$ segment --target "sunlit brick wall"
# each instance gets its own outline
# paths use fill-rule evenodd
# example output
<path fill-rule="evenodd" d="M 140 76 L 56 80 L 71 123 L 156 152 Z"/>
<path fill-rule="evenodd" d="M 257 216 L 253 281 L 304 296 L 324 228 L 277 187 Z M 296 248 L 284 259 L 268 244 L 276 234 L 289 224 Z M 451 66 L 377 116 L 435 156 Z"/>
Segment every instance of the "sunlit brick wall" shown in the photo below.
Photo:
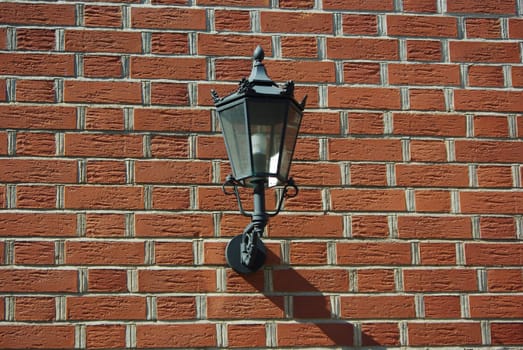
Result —
<path fill-rule="evenodd" d="M 523 348 L 523 0 L 110 0 L 99 2 L 80 1 L 0 1 L 0 349 L 191 348 L 334 348 L 368 346 L 379 348 L 482 348 L 486 347 Z M 296 98 L 309 97 L 291 171 L 300 188 L 299 196 L 286 202 L 283 212 L 271 220 L 264 239 L 270 252 L 266 266 L 254 275 L 240 276 L 225 265 L 224 248 L 231 237 L 240 233 L 250 219 L 240 216 L 234 199 L 223 194 L 221 186 L 230 169 L 209 90 L 214 89 L 222 96 L 234 91 L 239 80 L 250 73 L 252 52 L 259 43 L 265 50 L 268 74 L 276 81 L 296 80 Z M 275 193 L 269 192 L 268 207 L 276 204 Z"/>

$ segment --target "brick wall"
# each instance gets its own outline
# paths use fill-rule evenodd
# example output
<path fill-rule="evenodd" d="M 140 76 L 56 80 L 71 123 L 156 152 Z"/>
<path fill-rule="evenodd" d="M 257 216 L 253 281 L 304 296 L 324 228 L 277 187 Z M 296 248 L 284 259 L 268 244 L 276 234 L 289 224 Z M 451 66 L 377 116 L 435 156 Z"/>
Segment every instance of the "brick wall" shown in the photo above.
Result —
<path fill-rule="evenodd" d="M 326 347 L 358 346 L 397 347 L 523 347 L 523 47 L 523 0 L 260 0 L 152 0 L 79 2 L 0 2 L 0 348 L 141 348 Z M 239 214 L 233 199 L 222 194 L 220 185 L 230 170 L 210 95 L 211 87 L 223 95 L 235 89 L 238 80 L 250 72 L 252 51 L 258 43 L 264 47 L 268 72 L 275 81 L 296 80 L 296 97 L 309 96 L 292 172 L 302 190 L 268 226 L 265 241 L 270 251 L 267 267 L 252 276 L 239 276 L 225 265 L 224 248 L 229 239 L 242 231 L 248 220 Z"/>

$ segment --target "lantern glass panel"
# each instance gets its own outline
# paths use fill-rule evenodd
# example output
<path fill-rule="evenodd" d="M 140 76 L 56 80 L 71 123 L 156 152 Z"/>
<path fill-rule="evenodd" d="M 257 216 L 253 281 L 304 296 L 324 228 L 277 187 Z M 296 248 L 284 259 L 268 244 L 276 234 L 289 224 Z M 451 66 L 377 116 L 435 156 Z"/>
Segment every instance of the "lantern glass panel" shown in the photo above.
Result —
<path fill-rule="evenodd" d="M 279 177 L 282 153 L 281 154 L 284 129 L 287 115 L 288 103 L 286 100 L 278 99 L 265 99 L 249 99 L 248 103 L 249 123 L 251 136 L 252 168 L 254 176 L 269 177 L 268 182 L 268 186 L 273 186 L 277 184 Z"/>
<path fill-rule="evenodd" d="M 299 110 L 291 103 L 289 107 L 286 130 L 285 131 L 285 136 L 282 153 L 281 160 L 281 166 L 280 175 L 283 179 L 287 179 L 289 172 L 293 154 L 299 129 L 301 124 L 302 112 Z"/>
<path fill-rule="evenodd" d="M 240 103 L 229 107 L 223 110 L 219 111 L 220 122 L 232 168 L 234 177 L 240 179 L 247 177 L 251 175 L 250 153 L 248 148 L 249 140 L 248 132 L 245 115 L 245 106 L 242 100 Z"/>

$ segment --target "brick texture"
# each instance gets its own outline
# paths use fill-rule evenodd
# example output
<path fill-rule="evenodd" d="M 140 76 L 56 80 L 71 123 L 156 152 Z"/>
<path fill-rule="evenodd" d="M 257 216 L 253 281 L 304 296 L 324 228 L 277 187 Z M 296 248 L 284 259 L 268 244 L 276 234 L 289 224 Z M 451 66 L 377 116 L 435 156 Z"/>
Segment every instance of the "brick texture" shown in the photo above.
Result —
<path fill-rule="evenodd" d="M 237 349 L 336 349 L 347 348 L 438 349 L 523 348 L 523 4 L 522 0 L 303 0 L 146 0 L 70 1 L 0 0 L 0 349 Z M 308 99 L 290 173 L 300 188 L 298 197 L 286 200 L 282 212 L 269 220 L 264 237 L 267 250 L 266 266 L 252 275 L 239 275 L 226 265 L 225 249 L 229 240 L 242 231 L 250 220 L 239 213 L 235 199 L 225 196 L 220 187 L 231 170 L 210 90 L 224 96 L 236 90 L 238 81 L 250 73 L 252 52 L 258 44 L 263 47 L 268 75 L 278 83 L 295 80 L 295 97 Z M 250 190 L 240 190 L 246 208 L 252 209 Z M 267 192 L 267 207 L 274 208 L 277 198 L 273 190 Z"/>

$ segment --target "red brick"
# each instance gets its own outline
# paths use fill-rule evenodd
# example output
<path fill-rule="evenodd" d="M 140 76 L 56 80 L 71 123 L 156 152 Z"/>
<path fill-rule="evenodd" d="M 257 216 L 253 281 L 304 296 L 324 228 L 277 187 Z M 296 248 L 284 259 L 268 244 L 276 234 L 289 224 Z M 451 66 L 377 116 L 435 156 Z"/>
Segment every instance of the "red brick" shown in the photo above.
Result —
<path fill-rule="evenodd" d="M 383 114 L 379 113 L 349 113 L 348 118 L 348 130 L 350 134 L 384 134 L 384 123 Z"/>
<path fill-rule="evenodd" d="M 0 56 L 0 74 L 5 75 L 39 76 L 69 77 L 74 75 L 74 55 L 70 54 L 33 53 L 29 54 L 19 53 L 2 53 Z"/>
<path fill-rule="evenodd" d="M 376 15 L 364 14 L 342 14 L 342 26 L 344 35 L 378 35 L 378 24 Z"/>
<path fill-rule="evenodd" d="M 126 329 L 125 325 L 102 324 L 103 325 L 90 325 L 86 326 L 86 342 L 87 348 L 92 349 L 115 349 L 124 348 L 125 346 Z"/>
<path fill-rule="evenodd" d="M 22 24 L 29 25 L 52 25 L 75 26 L 75 4 L 48 4 L 26 3 L 10 2 L 12 3 L 0 3 L 0 21 L 4 24 L 9 24 L 18 25 Z"/>
<path fill-rule="evenodd" d="M 101 269 L 88 269 L 88 292 L 119 292 L 123 293 L 128 292 L 127 283 L 127 271 L 123 269 L 109 269 L 105 268 Z"/>
<path fill-rule="evenodd" d="M 203 237 L 208 237 L 213 235 L 213 220 L 212 215 L 204 214 L 184 214 L 186 215 L 178 214 L 174 215 L 164 214 L 135 214 L 135 228 L 137 237 L 161 237 L 180 238 Z"/>
<path fill-rule="evenodd" d="M 410 244 L 406 243 L 380 242 L 379 243 L 373 242 L 358 243 L 353 242 L 349 243 L 340 243 L 336 244 L 337 260 L 338 265 L 384 265 L 388 266 L 395 265 L 407 265 L 411 263 L 411 253 Z"/>
<path fill-rule="evenodd" d="M 269 220 L 268 235 L 272 238 L 288 238 L 293 237 L 300 238 L 329 237 L 333 238 L 338 237 L 342 237 L 343 225 L 341 216 L 326 215 L 322 216 L 310 215 L 289 215 L 281 214 Z M 237 234 L 241 233 L 242 227 Z M 224 228 L 222 225 L 222 233 Z"/>
<path fill-rule="evenodd" d="M 380 63 L 358 63 L 344 62 L 344 82 L 352 84 L 372 84 L 379 85 L 381 81 L 380 67 Z"/>
<path fill-rule="evenodd" d="M 214 23 L 215 27 L 218 32 L 230 31 L 237 32 L 247 32 L 251 31 L 251 22 L 250 15 L 249 11 L 241 10 L 215 10 L 215 14 Z"/>
<path fill-rule="evenodd" d="M 375 164 L 357 163 L 350 165 L 350 179 L 351 185 L 356 186 L 387 186 L 386 164 Z"/>
<path fill-rule="evenodd" d="M 44 349 L 48 348 L 57 349 L 72 349 L 75 345 L 75 327 L 72 325 L 48 325 L 26 324 L 12 325 L 4 324 L 0 326 L 0 343 L 4 349 Z"/>
<path fill-rule="evenodd" d="M 72 209 L 144 209 L 144 188 L 135 186 L 66 186 L 64 196 L 65 208 Z"/>
<path fill-rule="evenodd" d="M 314 7 L 314 0 L 279 0 L 279 8 L 297 8 L 310 9 Z"/>
<path fill-rule="evenodd" d="M 278 338 L 278 345 L 284 347 L 296 346 L 307 347 L 343 346 L 353 346 L 353 325 L 347 322 L 341 323 L 278 323 L 276 326 L 276 331 Z M 297 337 L 298 334 L 308 335 Z"/>
<path fill-rule="evenodd" d="M 135 32 L 92 30 L 65 30 L 65 51 L 86 52 L 96 52 L 119 53 L 141 53 L 142 49 L 142 39 L 139 32 Z"/>
<path fill-rule="evenodd" d="M 196 319 L 197 310 L 196 309 L 196 302 L 194 297 L 190 296 L 161 296 L 157 298 L 157 312 L 159 320 L 185 320 L 183 319 L 191 320 Z"/>
<path fill-rule="evenodd" d="M 419 248 L 420 260 L 422 265 L 448 266 L 452 266 L 456 265 L 456 245 L 453 243 L 420 243 Z"/>
<path fill-rule="evenodd" d="M 154 293 L 175 291 L 180 292 L 195 292 L 199 293 L 206 292 L 216 292 L 216 271 L 212 270 L 194 269 L 177 269 L 175 270 L 138 270 L 138 278 L 139 284 L 138 289 L 141 292 L 154 292 Z"/>
<path fill-rule="evenodd" d="M 289 198 L 285 200 L 285 209 L 289 211 L 322 211 L 323 206 L 322 201 L 322 194 L 321 190 L 317 189 L 302 189 L 299 191 L 299 195 L 293 198 Z M 276 206 L 267 206 L 270 208 Z"/>
<path fill-rule="evenodd" d="M 439 295 L 435 296 L 427 295 L 424 298 L 425 311 L 424 309 L 426 319 L 427 318 L 434 319 L 457 319 L 461 318 L 461 313 L 460 300 L 459 296 L 443 296 Z"/>
<path fill-rule="evenodd" d="M 233 296 L 212 296 L 207 298 L 207 317 L 210 319 L 282 319 L 284 316 L 284 301 L 283 297 L 247 296 L 240 298 Z"/>
<path fill-rule="evenodd" d="M 117 56 L 107 56 L 96 55 L 92 56 L 84 56 L 84 76 L 92 78 L 121 78 L 123 74 L 121 57 Z"/>
<path fill-rule="evenodd" d="M 122 8 L 119 6 L 107 6 L 89 5 L 84 6 L 84 22 L 86 27 L 110 27 L 121 28 L 122 24 Z"/>
<path fill-rule="evenodd" d="M 5 237 L 22 237 L 26 236 L 37 237 L 76 237 L 77 223 L 76 215 L 68 213 L 24 213 L 2 212 L 0 215 L 0 236 Z"/>
<path fill-rule="evenodd" d="M 484 188 L 490 188 L 488 187 L 497 188 L 508 188 L 512 187 L 513 180 L 512 175 L 512 168 L 509 166 L 479 166 L 477 169 L 478 182 L 478 186 Z"/>
<path fill-rule="evenodd" d="M 158 240 L 155 244 L 155 263 L 159 265 L 193 265 L 194 261 L 192 243 L 190 242 L 158 242 Z"/>
<path fill-rule="evenodd" d="M 0 48 L 3 49 L 7 49 L 7 28 L 0 28 Z M 5 91 L 3 91 L 2 94 L 5 94 Z M 5 84 L 5 81 L 4 82 Z"/>
<path fill-rule="evenodd" d="M 163 183 L 167 184 L 186 183 L 199 183 L 208 184 L 212 182 L 211 173 L 211 163 L 202 161 L 179 161 L 175 162 L 158 160 L 159 161 L 137 161 L 135 164 L 135 179 L 137 183 Z"/>
<path fill-rule="evenodd" d="M 68 297 L 66 301 L 67 305 L 67 320 L 145 320 L 146 316 L 146 302 L 145 297 L 125 296 L 104 296 L 100 297 L 96 296 L 77 296 L 73 297 Z"/>
<path fill-rule="evenodd" d="M 144 264 L 145 256 L 145 247 L 143 242 L 136 242 L 106 241 L 102 242 L 90 241 L 67 241 L 65 245 L 65 259 L 67 264 L 76 265 L 140 265 Z"/>
<path fill-rule="evenodd" d="M 468 167 L 464 165 L 452 165 L 448 164 L 442 165 L 425 165 L 403 164 L 396 164 L 396 182 L 398 186 L 421 187 L 469 187 L 468 171 Z"/>
<path fill-rule="evenodd" d="M 466 62 L 477 63 L 481 62 L 486 63 L 516 63 L 520 60 L 519 56 L 520 52 L 517 43 L 507 42 L 502 42 L 468 41 L 449 41 L 450 58 L 452 62 Z"/>
<path fill-rule="evenodd" d="M 292 79 L 297 82 L 316 82 L 320 83 L 327 82 L 335 83 L 335 67 L 334 62 L 325 62 L 293 61 L 271 61 L 273 60 L 265 62 L 267 70 L 270 74 L 271 79 L 278 81 L 283 81 L 289 78 L 289 70 L 292 71 Z"/>
<path fill-rule="evenodd" d="M 151 85 L 151 103 L 158 105 L 168 105 L 185 106 L 189 104 L 188 89 L 186 84 L 176 83 L 169 83 L 153 82 Z"/>
<path fill-rule="evenodd" d="M 523 67 L 513 66 L 511 67 L 512 73 L 512 85 L 515 87 L 519 87 L 519 88 L 523 87 Z"/>
<path fill-rule="evenodd" d="M 120 157 L 118 158 L 129 157 L 139 157 L 143 156 L 143 135 L 119 134 L 85 134 L 69 133 L 65 135 L 65 155 L 70 156 Z"/>
<path fill-rule="evenodd" d="M 514 39 L 522 39 L 523 37 L 523 20 L 519 18 L 511 18 L 507 20 L 509 21 L 509 38 Z"/>
<path fill-rule="evenodd" d="M 196 149 L 198 159 L 215 159 L 217 158 L 227 160 L 228 158 L 223 136 L 197 136 L 197 147 Z"/>
<path fill-rule="evenodd" d="M 150 141 L 151 145 L 151 153 L 152 157 L 157 158 L 189 158 L 189 139 L 185 136 L 178 137 L 174 136 L 160 136 L 152 136 Z"/>
<path fill-rule="evenodd" d="M 513 217 L 480 217 L 480 237 L 483 239 L 515 239 L 517 235 L 516 225 Z"/>
<path fill-rule="evenodd" d="M 273 279 L 274 291 L 279 292 L 307 292 L 305 291 L 314 292 L 345 292 L 349 290 L 349 278 L 347 270 L 333 269 L 317 269 L 313 270 L 297 269 L 286 269 L 284 270 L 277 270 L 273 271 Z"/>
<path fill-rule="evenodd" d="M 287 58 L 318 58 L 318 47 L 317 38 L 313 37 L 305 36 L 281 36 L 281 43 L 282 57 Z"/>
<path fill-rule="evenodd" d="M 49 80 L 18 80 L 16 83 L 16 100 L 19 102 L 55 102 L 55 86 L 53 81 Z"/>
<path fill-rule="evenodd" d="M 214 62 L 215 69 L 216 73 L 216 79 L 220 81 L 232 81 L 237 82 L 239 77 L 248 77 L 252 68 L 252 63 L 251 59 L 241 59 L 217 58 Z M 207 95 L 209 93 L 210 89 L 204 93 Z M 270 63 L 269 61 L 265 61 L 264 64 Z M 271 74 L 271 78 L 273 75 L 271 69 Z M 227 95 L 229 92 L 227 90 Z"/>
<path fill-rule="evenodd" d="M 437 1 L 435 0 L 403 0 L 403 10 L 406 12 L 421 12 L 436 13 L 437 11 Z"/>
<path fill-rule="evenodd" d="M 491 323 L 491 327 L 490 331 L 491 337 L 491 344 L 496 345 L 518 345 L 523 343 L 523 322 L 507 322 L 505 323 Z"/>
<path fill-rule="evenodd" d="M 329 100 L 329 106 L 333 108 L 376 109 L 399 109 L 401 105 L 399 90 L 390 88 L 378 88 L 356 87 L 348 87 L 330 86 L 328 90 Z"/>
<path fill-rule="evenodd" d="M 455 143 L 455 154 L 457 162 L 500 163 L 519 163 L 523 162 L 523 142 L 487 141 L 473 141 L 457 140 Z"/>
<path fill-rule="evenodd" d="M 402 296 L 396 295 L 394 296 L 359 296 L 341 297 L 340 303 L 341 305 L 341 316 L 345 318 L 358 319 L 400 319 L 415 318 L 414 296 Z"/>
<path fill-rule="evenodd" d="M 425 270 L 412 269 L 404 270 L 403 273 L 404 288 L 406 292 L 473 292 L 477 291 L 477 275 L 475 270 L 459 268 L 460 269 L 455 268 L 453 269 L 441 269 Z"/>
<path fill-rule="evenodd" d="M 398 53 L 398 41 L 393 39 L 355 38 L 327 38 L 327 57 L 331 59 L 358 60 L 396 60 L 399 58 Z"/>
<path fill-rule="evenodd" d="M 226 269 L 226 288 L 227 292 L 261 292 L 265 290 L 264 275 L 263 269 L 254 273 L 246 275 L 241 275 L 237 273 L 231 269 Z"/>
<path fill-rule="evenodd" d="M 395 85 L 427 85 L 456 86 L 460 84 L 460 69 L 459 65 L 443 64 L 388 64 L 389 83 Z"/>
<path fill-rule="evenodd" d="M 469 67 L 468 72 L 468 80 L 470 86 L 489 87 L 504 87 L 504 77 L 503 70 L 501 66 L 484 66 L 474 65 Z"/>
<path fill-rule="evenodd" d="M 333 186 L 341 184 L 341 171 L 338 164 L 328 163 L 324 163 L 320 164 L 316 163 L 300 163 L 294 162 L 291 167 L 290 174 L 298 185 L 307 186 Z"/>
<path fill-rule="evenodd" d="M 361 323 L 361 330 L 362 346 L 400 346 L 400 333 L 399 328 L 397 323 L 381 323 Z"/>
<path fill-rule="evenodd" d="M 77 180 L 77 161 L 61 160 L 27 159 L 17 159 L 4 159 L 0 160 L 0 181 L 5 182 L 37 182 L 60 183 L 75 183 Z"/>
<path fill-rule="evenodd" d="M 441 216 L 398 216 L 398 234 L 400 238 L 411 239 L 472 239 L 472 224 L 469 217 Z"/>
<path fill-rule="evenodd" d="M 397 289 L 395 287 L 394 274 L 394 270 L 390 269 L 376 269 L 361 269 L 357 271 L 357 278 L 358 286 L 357 291 L 362 293 L 385 292 L 393 292 Z"/>
<path fill-rule="evenodd" d="M 320 242 L 292 242 L 290 246 L 290 263 L 294 265 L 323 265 L 327 264 L 327 247 L 326 243 Z"/>
<path fill-rule="evenodd" d="M 19 185 L 16 189 L 16 208 L 47 208 L 49 209 L 56 208 L 56 191 L 57 193 L 56 187 L 52 186 L 40 185 Z"/>
<path fill-rule="evenodd" d="M 455 17 L 445 16 L 425 16 L 387 15 L 387 31 L 389 35 L 394 36 L 433 37 L 448 37 L 453 38 L 457 37 L 457 20 Z"/>
<path fill-rule="evenodd" d="M 86 237 L 123 237 L 125 233 L 125 216 L 121 214 L 93 213 L 88 213 L 86 216 Z"/>
<path fill-rule="evenodd" d="M 15 264 L 20 265 L 54 265 L 55 261 L 55 249 L 54 242 L 38 241 L 17 241 L 14 246 L 15 260 Z"/>
<path fill-rule="evenodd" d="M 189 131 L 193 132 L 202 131 L 210 131 L 211 127 L 211 123 L 210 112 L 205 110 L 168 109 L 152 109 L 138 108 L 134 110 L 134 129 L 138 131 L 173 131 L 180 132 Z"/>
<path fill-rule="evenodd" d="M 454 95 L 456 110 L 487 111 L 499 113 L 500 112 L 519 112 L 523 106 L 522 98 L 523 96 L 520 91 L 504 91 L 482 90 L 456 90 Z"/>
<path fill-rule="evenodd" d="M 189 58 L 167 57 L 132 56 L 130 62 L 130 73 L 132 78 L 145 79 L 149 79 L 202 80 L 206 79 L 206 68 L 207 66 L 203 58 Z"/>
<path fill-rule="evenodd" d="M 500 268 L 498 269 L 491 269 L 487 270 L 487 275 L 488 291 L 492 293 L 493 292 L 511 292 L 511 293 L 523 291 L 523 272 L 520 268 L 512 269 Z"/>
<path fill-rule="evenodd" d="M 47 321 L 47 322 L 55 320 L 56 312 L 55 307 L 56 305 L 55 298 L 51 297 L 15 297 L 15 320 L 18 321 Z"/>
<path fill-rule="evenodd" d="M 523 210 L 523 192 L 500 192 L 496 191 L 480 192 L 464 192 L 460 193 L 460 204 L 462 213 L 473 213 L 496 214 L 520 214 Z"/>
<path fill-rule="evenodd" d="M 158 187 L 154 187 L 152 195 L 152 205 L 153 209 L 180 210 L 189 209 L 190 205 L 190 192 L 188 188 L 180 188 Z"/>
<path fill-rule="evenodd" d="M 188 35 L 185 33 L 169 33 L 160 32 L 156 33 L 152 33 L 151 38 L 151 52 L 155 54 L 189 54 L 189 48 Z"/>
<path fill-rule="evenodd" d="M 0 291 L 6 293 L 69 293 L 78 291 L 77 280 L 77 270 L 37 269 L 2 269 L 0 272 Z"/>
<path fill-rule="evenodd" d="M 429 346 L 433 344 L 452 346 L 462 345 L 481 345 L 482 343 L 481 328 L 479 323 L 462 322 L 456 323 L 439 323 L 425 322 L 423 323 L 408 323 L 408 341 L 410 346 Z"/>
<path fill-rule="evenodd" d="M 332 15 L 328 13 L 306 12 L 284 12 L 264 11 L 260 13 L 261 32 L 305 33 L 318 34 L 333 34 L 333 19 Z"/>
<path fill-rule="evenodd" d="M 124 130 L 124 117 L 122 109 L 114 108 L 94 108 L 86 108 L 85 117 L 86 130 Z"/>
<path fill-rule="evenodd" d="M 170 347 L 183 348 L 195 347 L 199 348 L 208 347 L 215 347 L 217 344 L 216 325 L 208 323 L 201 323 L 197 324 L 143 324 L 137 325 L 136 334 L 136 343 L 138 348 L 166 348 Z"/>
<path fill-rule="evenodd" d="M 446 111 L 445 98 L 443 90 L 439 89 L 409 89 L 409 96 L 410 108 L 413 112 L 415 110 L 430 111 Z"/>
<path fill-rule="evenodd" d="M 441 42 L 436 40 L 406 40 L 407 50 L 407 57 L 408 61 L 433 61 L 437 62 L 442 60 L 442 53 Z"/>
<path fill-rule="evenodd" d="M 95 161 L 88 161 L 86 175 L 88 183 L 109 184 L 124 184 L 126 181 L 126 164 L 122 161 L 107 161 L 103 160 L 99 161 L 93 160 Z"/>
<path fill-rule="evenodd" d="M 467 243 L 465 246 L 465 252 L 466 264 L 472 266 L 521 266 L 523 258 L 523 244 L 517 243 Z"/>
<path fill-rule="evenodd" d="M 264 347 L 266 344 L 266 329 L 265 324 L 228 324 L 227 328 L 228 336 L 228 343 L 229 347 L 233 348 Z"/>
<path fill-rule="evenodd" d="M 323 3 L 323 8 L 327 10 L 335 10 L 358 11 L 392 11 L 394 8 L 393 1 L 391 0 L 331 0 L 325 0 Z"/>
<path fill-rule="evenodd" d="M 206 30 L 206 14 L 204 9 L 171 8 L 163 7 L 158 8 L 150 7 L 133 7 L 131 10 L 131 27 L 136 28 L 163 29 L 190 30 Z"/>
<path fill-rule="evenodd" d="M 488 0 L 482 3 L 482 6 L 478 6 L 475 1 L 467 0 L 452 0 L 447 5 L 447 11 L 451 13 L 470 13 L 497 14 L 515 14 L 515 2 L 511 0 Z"/>
<path fill-rule="evenodd" d="M 332 209 L 335 211 L 377 211 L 381 212 L 386 211 L 390 211 L 394 212 L 399 211 L 406 211 L 406 205 L 404 190 L 386 190 L 378 189 L 374 190 L 362 189 L 340 189 L 331 191 Z"/>
<path fill-rule="evenodd" d="M 399 139 L 346 139 L 333 139 L 328 139 L 329 143 L 329 160 L 372 161 L 401 161 L 402 159 L 401 143 Z"/>
<path fill-rule="evenodd" d="M 51 133 L 29 133 L 19 132 L 16 136 L 16 154 L 20 156 L 54 156 L 56 152 L 55 147 L 55 134 Z"/>
<path fill-rule="evenodd" d="M 480 318 L 482 319 L 489 318 L 515 319 L 523 317 L 523 309 L 521 306 L 523 303 L 523 296 L 519 295 L 470 295 L 469 300 L 470 314 L 471 318 Z"/>
<path fill-rule="evenodd" d="M 386 216 L 362 215 L 361 216 L 353 215 L 351 218 L 351 231 L 352 237 L 357 238 L 385 238 L 389 236 L 389 229 L 388 220 Z"/>
<path fill-rule="evenodd" d="M 55 49 L 55 45 L 56 41 L 55 36 L 55 30 L 47 29 L 39 29 L 17 28 L 16 35 L 16 42 L 17 50 L 21 51 L 25 50 L 42 51 L 51 51 Z"/>
<path fill-rule="evenodd" d="M 141 84 L 136 82 L 116 81 L 65 81 L 64 88 L 64 102 L 91 103 L 104 103 L 113 104 L 117 103 L 128 104 L 138 104 L 142 103 L 142 97 Z"/>
<path fill-rule="evenodd" d="M 327 319 L 331 318 L 331 307 L 330 298 L 327 296 L 294 296 L 293 299 L 293 317 L 300 319 Z"/>
<path fill-rule="evenodd" d="M 464 115 L 458 114 L 422 114 L 418 113 L 414 114 L 408 113 L 393 113 L 393 130 L 394 134 L 398 134 L 422 136 L 466 136 L 466 119 Z"/>
<path fill-rule="evenodd" d="M 436 212 L 449 213 L 451 209 L 451 199 L 449 191 L 439 190 L 415 190 L 415 207 L 417 212 Z"/>
<path fill-rule="evenodd" d="M 501 39 L 501 23 L 500 19 L 492 18 L 466 18 L 466 30 L 467 38 L 497 39 Z"/>
<path fill-rule="evenodd" d="M 509 133 L 508 127 L 509 129 L 508 120 L 503 116 L 474 116 L 474 136 L 479 137 L 508 137 Z"/>
<path fill-rule="evenodd" d="M 233 51 L 235 56 L 243 56 L 252 57 L 254 51 L 258 44 L 262 47 L 265 53 L 265 57 L 272 57 L 272 44 L 270 37 L 257 35 L 258 36 L 253 36 L 230 34 L 227 35 L 223 34 L 206 34 L 202 33 L 198 35 L 198 54 L 203 55 L 230 56 Z"/>
<path fill-rule="evenodd" d="M 198 5 L 219 6 L 229 6 L 246 7 L 270 7 L 270 0 L 197 0 Z"/>

